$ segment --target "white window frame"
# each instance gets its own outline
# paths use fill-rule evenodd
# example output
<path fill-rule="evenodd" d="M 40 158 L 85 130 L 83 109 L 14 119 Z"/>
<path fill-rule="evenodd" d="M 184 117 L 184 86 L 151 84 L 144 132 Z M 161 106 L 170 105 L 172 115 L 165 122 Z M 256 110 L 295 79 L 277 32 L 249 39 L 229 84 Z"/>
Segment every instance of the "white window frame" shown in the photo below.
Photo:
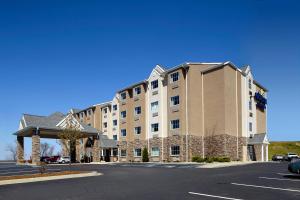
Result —
<path fill-rule="evenodd" d="M 140 115 L 142 111 L 141 106 L 136 106 L 138 107 L 135 107 L 134 111 L 134 115 Z M 139 113 L 137 113 L 138 109 L 139 107 Z"/>
<path fill-rule="evenodd" d="M 135 148 L 134 151 L 134 157 L 141 157 L 142 155 L 142 149 L 140 148 Z M 139 151 L 140 155 L 138 155 L 138 151 L 137 150 L 141 151 L 140 152 Z"/>
<path fill-rule="evenodd" d="M 115 120 L 117 119 L 113 120 L 113 126 L 117 126 L 118 124 L 117 120 Z M 116 125 L 115 123 L 116 121 Z"/>
<path fill-rule="evenodd" d="M 160 151 L 159 147 L 152 147 L 151 150 L 151 156 L 156 157 L 158 157 L 160 155 Z M 154 151 L 155 148 L 157 151 Z M 154 152 L 155 152 L 155 153 L 154 154 Z"/>
<path fill-rule="evenodd" d="M 171 106 L 175 106 L 180 105 L 180 99 L 179 95 L 174 96 L 170 97 L 170 104 Z M 177 96 L 178 98 L 178 102 L 176 105 L 175 102 Z"/>
<path fill-rule="evenodd" d="M 134 96 L 137 96 L 141 94 L 141 86 L 137 86 L 139 87 L 135 87 L 134 90 Z M 139 91 L 139 93 L 136 92 Z"/>
<path fill-rule="evenodd" d="M 128 116 L 127 115 L 126 109 L 124 112 L 123 110 L 120 114 L 122 119 L 124 119 Z M 122 113 L 125 113 L 125 115 L 124 117 Z"/>
<path fill-rule="evenodd" d="M 173 83 L 178 81 L 179 79 L 179 72 L 173 72 L 175 73 L 171 73 L 170 76 L 170 83 Z"/>
<path fill-rule="evenodd" d="M 122 100 L 126 100 L 127 97 L 126 92 L 122 92 L 121 94 L 120 92 L 120 99 Z M 124 94 L 124 98 L 123 96 Z"/>
<path fill-rule="evenodd" d="M 180 156 L 180 146 L 178 145 L 172 145 L 170 148 L 170 152 L 171 156 Z M 174 147 L 178 147 L 178 149 L 174 150 L 171 148 L 176 148 Z M 175 150 L 177 152 L 178 153 L 174 154 Z"/>
<path fill-rule="evenodd" d="M 152 124 L 151 125 L 151 132 L 156 133 L 154 132 L 159 132 L 159 123 L 154 123 Z M 157 125 L 157 131 L 154 130 L 156 125 Z"/>
<path fill-rule="evenodd" d="M 154 101 L 156 102 L 152 102 L 150 106 L 151 106 L 151 112 L 154 112 L 152 113 L 157 112 L 158 112 L 159 108 L 159 101 Z M 156 104 L 156 107 L 155 108 L 157 109 L 153 110 L 153 105 Z"/>
<path fill-rule="evenodd" d="M 171 120 L 170 123 L 170 129 L 175 130 L 175 129 L 179 129 L 180 127 L 180 120 L 178 119 L 174 119 L 176 120 Z M 177 123 L 178 120 L 178 127 L 175 127 L 174 129 L 174 123 Z"/>
<path fill-rule="evenodd" d="M 122 151 L 120 153 L 120 157 L 127 157 L 127 151 L 128 150 L 124 149 L 119 150 Z M 125 151 L 125 155 L 123 154 Z"/>
<path fill-rule="evenodd" d="M 157 80 L 151 81 L 151 89 L 153 90 L 158 89 L 159 85 L 158 78 Z M 153 83 L 157 83 L 157 85 L 155 84 Z M 153 87 L 156 86 L 155 88 Z"/>
<path fill-rule="evenodd" d="M 138 127 L 134 127 L 134 131 L 135 135 L 140 135 L 141 133 L 141 126 L 136 126 Z M 139 134 L 138 132 L 139 130 Z"/>
<path fill-rule="evenodd" d="M 126 129 L 121 129 L 120 134 L 121 132 L 121 137 L 126 137 L 127 136 L 127 132 Z M 125 132 L 125 136 L 124 134 Z"/>

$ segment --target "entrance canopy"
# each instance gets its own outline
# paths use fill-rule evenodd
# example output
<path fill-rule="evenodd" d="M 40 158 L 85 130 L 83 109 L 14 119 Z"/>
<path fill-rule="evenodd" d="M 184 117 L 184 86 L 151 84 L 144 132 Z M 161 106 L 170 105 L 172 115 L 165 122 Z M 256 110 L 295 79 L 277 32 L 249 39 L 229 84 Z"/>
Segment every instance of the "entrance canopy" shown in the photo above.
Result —
<path fill-rule="evenodd" d="M 42 138 L 60 139 L 59 138 L 59 134 L 63 131 L 66 126 L 66 120 L 68 120 L 77 127 L 79 127 L 80 132 L 82 133 L 84 137 L 96 137 L 100 135 L 100 131 L 92 127 L 80 122 L 71 114 L 65 115 L 59 112 L 57 112 L 47 116 L 40 116 L 34 115 L 24 114 L 21 120 L 20 121 L 19 129 L 18 131 L 14 133 L 14 135 L 24 137 L 31 137 L 34 135 L 38 135 Z"/>

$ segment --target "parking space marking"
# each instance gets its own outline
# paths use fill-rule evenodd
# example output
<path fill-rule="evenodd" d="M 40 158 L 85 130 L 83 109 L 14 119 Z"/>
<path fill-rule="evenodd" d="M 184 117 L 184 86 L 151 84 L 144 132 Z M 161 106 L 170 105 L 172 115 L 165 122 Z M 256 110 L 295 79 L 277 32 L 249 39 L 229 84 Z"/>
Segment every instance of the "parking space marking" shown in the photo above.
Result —
<path fill-rule="evenodd" d="M 209 197 L 222 199 L 233 200 L 244 200 L 242 199 L 233 198 L 229 197 L 220 196 L 205 194 L 201 193 L 189 192 L 189 194 L 201 196 L 204 196 Z"/>
<path fill-rule="evenodd" d="M 276 173 L 279 175 L 288 176 L 294 175 L 296 174 L 288 173 Z"/>
<path fill-rule="evenodd" d="M 295 179 L 297 180 L 294 179 L 280 178 L 264 177 L 258 177 L 261 179 L 276 180 L 282 181 L 286 181 L 299 182 L 300 180 L 299 178 L 299 180 Z"/>
<path fill-rule="evenodd" d="M 295 192 L 299 192 L 300 194 L 300 190 L 291 189 L 287 188 L 279 188 L 266 186 L 256 185 L 243 184 L 239 183 L 231 183 L 232 185 L 243 186 L 248 187 L 261 188 L 265 189 L 278 190 L 284 191 Z"/>

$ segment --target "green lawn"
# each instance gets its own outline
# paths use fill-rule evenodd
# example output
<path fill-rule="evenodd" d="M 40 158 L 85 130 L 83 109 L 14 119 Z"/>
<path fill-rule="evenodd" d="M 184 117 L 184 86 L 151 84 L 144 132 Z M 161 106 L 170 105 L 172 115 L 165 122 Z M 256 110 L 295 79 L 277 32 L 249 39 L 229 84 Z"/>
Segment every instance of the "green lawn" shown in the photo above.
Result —
<path fill-rule="evenodd" d="M 269 149 L 269 157 L 270 161 L 272 157 L 274 154 L 280 154 L 284 155 L 288 153 L 289 152 L 295 153 L 299 155 L 300 155 L 300 141 L 296 141 L 294 142 L 270 142 Z"/>

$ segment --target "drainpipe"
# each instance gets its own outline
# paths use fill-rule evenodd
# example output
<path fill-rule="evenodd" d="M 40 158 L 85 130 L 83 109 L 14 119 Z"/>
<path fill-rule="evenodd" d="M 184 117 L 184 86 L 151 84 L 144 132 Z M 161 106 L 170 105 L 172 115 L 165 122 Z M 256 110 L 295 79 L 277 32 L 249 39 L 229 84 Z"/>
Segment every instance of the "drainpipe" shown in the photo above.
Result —
<path fill-rule="evenodd" d="M 188 122 L 189 124 L 188 117 L 188 84 L 187 86 L 188 82 L 188 68 L 185 68 L 186 76 L 185 91 L 185 96 L 186 100 L 185 98 L 186 104 L 185 102 L 186 110 L 186 161 L 187 163 L 189 158 L 188 151 L 189 153 L 188 146 L 188 138 L 189 126 Z"/>

